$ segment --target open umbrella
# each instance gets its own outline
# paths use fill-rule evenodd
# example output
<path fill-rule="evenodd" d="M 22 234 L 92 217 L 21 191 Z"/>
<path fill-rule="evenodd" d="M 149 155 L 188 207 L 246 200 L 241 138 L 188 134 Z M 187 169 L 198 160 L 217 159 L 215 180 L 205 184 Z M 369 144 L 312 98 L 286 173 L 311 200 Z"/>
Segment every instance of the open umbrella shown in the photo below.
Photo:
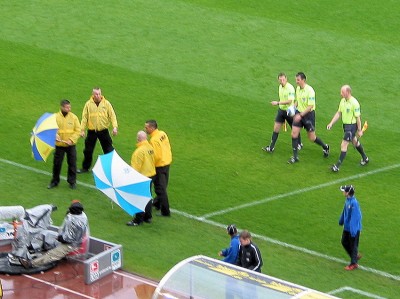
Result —
<path fill-rule="evenodd" d="M 32 129 L 30 141 L 32 146 L 32 150 L 33 156 L 36 160 L 42 161 L 46 161 L 48 157 L 52 151 L 55 147 L 56 135 L 58 130 L 58 126 L 56 120 L 56 114 L 48 113 L 44 113 L 39 119 L 33 129 Z"/>
<path fill-rule="evenodd" d="M 94 176 L 96 187 L 105 194 L 131 216 L 139 212 L 143 212 L 147 203 L 151 200 L 150 185 L 151 179 L 139 173 L 129 165 L 114 151 L 103 155 L 99 155 L 97 160 L 92 170 Z"/>

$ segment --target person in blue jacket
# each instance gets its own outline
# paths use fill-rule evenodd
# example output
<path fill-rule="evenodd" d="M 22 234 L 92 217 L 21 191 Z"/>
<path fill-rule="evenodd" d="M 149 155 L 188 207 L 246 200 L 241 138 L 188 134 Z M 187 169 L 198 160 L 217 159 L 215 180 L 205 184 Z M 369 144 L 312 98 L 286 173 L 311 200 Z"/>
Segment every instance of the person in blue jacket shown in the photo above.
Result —
<path fill-rule="evenodd" d="M 238 260 L 239 246 L 240 246 L 239 237 L 237 233 L 237 229 L 235 225 L 234 224 L 230 224 L 227 228 L 227 232 L 229 235 L 231 240 L 230 242 L 230 246 L 227 248 L 222 250 L 218 253 L 219 255 L 220 256 L 224 257 L 223 261 L 232 264 L 236 264 L 237 258 Z"/>
<path fill-rule="evenodd" d="M 343 210 L 340 217 L 339 221 L 339 225 L 343 226 L 343 230 L 341 242 L 348 255 L 350 256 L 351 260 L 350 264 L 345 267 L 345 269 L 350 271 L 358 268 L 358 260 L 362 257 L 358 252 L 359 239 L 362 228 L 362 215 L 360 207 L 358 202 L 354 195 L 356 189 L 351 185 L 340 186 L 340 189 L 343 193 L 346 198 Z"/>

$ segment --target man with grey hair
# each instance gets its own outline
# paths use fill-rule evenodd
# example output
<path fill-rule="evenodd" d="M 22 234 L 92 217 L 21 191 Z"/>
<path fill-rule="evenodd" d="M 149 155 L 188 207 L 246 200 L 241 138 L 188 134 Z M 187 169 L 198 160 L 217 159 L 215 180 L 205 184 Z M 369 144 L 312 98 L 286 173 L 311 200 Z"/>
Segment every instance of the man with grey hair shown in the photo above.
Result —
<path fill-rule="evenodd" d="M 341 88 L 341 94 L 342 98 L 339 104 L 339 108 L 328 125 L 326 126 L 329 131 L 332 127 L 338 120 L 340 118 L 342 119 L 344 135 L 341 144 L 341 153 L 337 162 L 330 168 L 334 172 L 338 172 L 341 165 L 346 157 L 348 145 L 352 142 L 357 151 L 359 152 L 362 158 L 360 164 L 363 166 L 369 163 L 369 159 L 366 155 L 364 151 L 363 147 L 359 141 L 359 139 L 363 134 L 363 130 L 362 126 L 361 117 L 360 105 L 357 99 L 352 96 L 352 91 L 350 85 L 343 85 Z"/>

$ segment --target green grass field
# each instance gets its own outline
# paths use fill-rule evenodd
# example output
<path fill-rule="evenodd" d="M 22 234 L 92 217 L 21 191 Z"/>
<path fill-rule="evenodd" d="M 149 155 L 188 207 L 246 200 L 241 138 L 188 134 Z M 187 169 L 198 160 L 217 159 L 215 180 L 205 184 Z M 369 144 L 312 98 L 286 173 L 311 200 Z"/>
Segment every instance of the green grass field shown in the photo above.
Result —
<path fill-rule="evenodd" d="M 396 122 L 400 57 L 396 11 L 400 11 L 400 3 L 392 0 L 383 3 L 370 0 L 342 1 L 241 1 L 179 0 L 129 1 L 17 1 L 3 2 L 0 14 L 0 86 L 1 94 L 0 115 L 2 120 L 0 162 L 1 204 L 30 207 L 44 203 L 55 203 L 60 209 L 53 214 L 54 224 L 60 224 L 71 199 L 81 198 L 89 217 L 92 235 L 123 245 L 125 269 L 158 280 L 176 263 L 189 256 L 201 254 L 217 258 L 217 252 L 229 243 L 224 227 L 231 222 L 254 233 L 264 259 L 263 273 L 325 292 L 331 292 L 345 287 L 352 288 L 334 295 L 345 298 L 398 298 L 400 293 L 398 192 L 400 131 Z M 30 132 L 37 118 L 45 112 L 57 112 L 61 98 L 71 99 L 73 111 L 80 117 L 82 109 L 94 86 L 102 86 L 103 94 L 113 103 L 119 122 L 119 135 L 113 139 L 116 150 L 128 163 L 135 146 L 136 131 L 143 128 L 145 120 L 154 118 L 169 135 L 174 153 L 169 192 L 173 216 L 169 219 L 154 219 L 153 224 L 134 228 L 125 226 L 130 217 L 93 187 L 94 181 L 90 174 L 79 176 L 78 190 L 70 190 L 66 181 L 53 191 L 45 189 L 51 178 L 52 162 L 42 163 L 32 160 L 29 143 Z M 269 143 L 276 111 L 268 102 L 277 98 L 277 73 L 285 71 L 293 85 L 296 72 L 304 71 L 317 94 L 317 135 L 331 145 L 331 157 L 323 159 L 321 149 L 303 138 L 305 146 L 300 153 L 300 163 L 290 166 L 286 162 L 291 155 L 290 132 L 281 132 L 274 154 L 267 154 L 260 149 Z M 349 83 L 361 104 L 363 120 L 368 120 L 369 128 L 361 140 L 371 161 L 365 168 L 359 165 L 360 155 L 351 147 L 339 173 L 330 173 L 329 168 L 339 157 L 342 132 L 339 122 L 329 132 L 324 128 L 336 111 L 340 98 L 340 86 Z M 349 273 L 343 270 L 348 260 L 340 244 L 341 228 L 337 224 L 344 200 L 338 186 L 349 183 L 356 185 L 356 194 L 362 208 L 364 229 L 360 240 L 361 268 Z M 78 143 L 78 164 L 82 161 L 83 139 Z M 101 154 L 99 145 L 95 154 Z"/>

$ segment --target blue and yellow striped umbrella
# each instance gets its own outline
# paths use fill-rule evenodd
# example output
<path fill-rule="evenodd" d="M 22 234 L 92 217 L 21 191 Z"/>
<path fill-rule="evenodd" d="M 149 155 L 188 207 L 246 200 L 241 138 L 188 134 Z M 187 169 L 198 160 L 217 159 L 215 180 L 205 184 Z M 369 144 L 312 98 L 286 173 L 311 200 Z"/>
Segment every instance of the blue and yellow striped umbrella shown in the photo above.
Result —
<path fill-rule="evenodd" d="M 44 113 L 39 119 L 31 132 L 31 136 L 30 140 L 34 159 L 40 161 L 46 161 L 48 157 L 55 148 L 56 136 L 58 130 L 58 126 L 56 120 L 56 114 L 50 113 Z"/>

